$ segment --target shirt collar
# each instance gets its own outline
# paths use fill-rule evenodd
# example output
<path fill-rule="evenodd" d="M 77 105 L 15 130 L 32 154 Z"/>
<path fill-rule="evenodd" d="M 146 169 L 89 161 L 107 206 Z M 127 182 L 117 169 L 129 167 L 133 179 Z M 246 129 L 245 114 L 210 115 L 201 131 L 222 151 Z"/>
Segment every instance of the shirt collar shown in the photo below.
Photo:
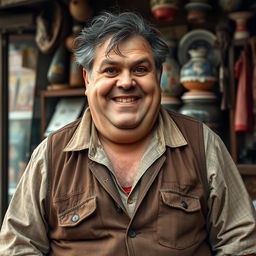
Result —
<path fill-rule="evenodd" d="M 97 133 L 96 129 L 92 121 L 91 114 L 89 108 L 87 108 L 82 118 L 80 123 L 77 128 L 67 145 L 64 149 L 65 152 L 70 151 L 78 151 L 88 149 L 92 146 L 93 148 L 97 148 L 96 144 L 99 144 Z M 157 131 L 160 142 L 163 145 L 171 147 L 178 147 L 182 146 L 187 145 L 187 143 L 182 133 L 174 121 L 166 110 L 161 106 L 158 122 Z"/>
<path fill-rule="evenodd" d="M 89 148 L 91 139 L 92 131 L 94 128 L 93 122 L 92 121 L 91 114 L 89 108 L 87 108 L 84 113 L 82 117 L 81 121 L 78 126 L 70 140 L 64 149 L 64 151 L 78 151 L 82 150 L 87 149 Z"/>
<path fill-rule="evenodd" d="M 160 135 L 158 137 L 162 140 L 163 140 L 166 146 L 173 147 L 180 147 L 188 144 L 187 143 L 187 142 L 181 131 L 176 124 L 167 110 L 162 107 L 161 107 L 160 111 L 159 122 L 158 128 L 157 128 Z"/>

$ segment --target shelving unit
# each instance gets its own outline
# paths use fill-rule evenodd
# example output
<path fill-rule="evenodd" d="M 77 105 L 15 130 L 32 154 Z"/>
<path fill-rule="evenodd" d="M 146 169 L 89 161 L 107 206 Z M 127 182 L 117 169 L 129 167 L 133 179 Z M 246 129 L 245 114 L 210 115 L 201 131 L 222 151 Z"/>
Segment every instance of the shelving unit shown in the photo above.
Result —
<path fill-rule="evenodd" d="M 251 39 L 247 39 L 243 40 L 239 40 L 233 41 L 229 48 L 229 63 L 230 85 L 229 91 L 230 97 L 229 119 L 229 125 L 230 147 L 230 152 L 233 159 L 237 165 L 241 175 L 255 175 L 256 178 L 256 165 L 252 164 L 242 164 L 239 162 L 238 153 L 238 146 L 239 148 L 238 139 L 238 135 L 235 130 L 234 124 L 235 116 L 236 94 L 237 86 L 235 77 L 234 72 L 234 66 L 236 59 L 237 49 L 241 50 L 242 48 L 248 46 L 249 44 L 249 40 Z M 256 183 L 255 181 L 255 185 L 256 187 Z"/>
<path fill-rule="evenodd" d="M 8 181 L 8 137 L 8 118 L 14 120 L 17 118 L 26 119 L 29 114 L 25 113 L 8 112 L 8 91 L 6 90 L 8 82 L 7 75 L 8 74 L 7 65 L 8 39 L 6 31 L 13 31 L 15 27 L 19 33 L 23 33 L 24 27 L 35 33 L 35 14 L 40 12 L 46 3 L 53 2 L 49 0 L 3 0 L 0 3 L 0 25 L 2 32 L 0 40 L 1 58 L 1 95 L 2 100 L 0 120 L 2 124 L 0 131 L 1 135 L 0 163 L 1 167 L 0 184 L 1 189 L 0 194 L 0 210 L 1 208 L 0 223 L 8 203 L 7 197 Z M 182 7 L 187 1 L 180 1 L 181 6 L 173 23 L 167 23 L 154 19 L 151 13 L 149 0 L 134 1 L 126 0 L 110 0 L 104 1 L 96 0 L 91 2 L 97 11 L 118 6 L 118 10 L 129 10 L 138 12 L 161 30 L 161 28 L 173 30 L 181 25 L 186 27 L 188 31 L 194 29 L 199 28 L 208 29 L 214 32 L 217 23 L 221 15 L 226 15 L 216 10 L 217 1 L 211 1 L 215 8 L 216 13 L 209 15 L 209 20 L 204 24 L 196 25 L 189 24 L 186 20 L 186 10 Z M 256 164 L 240 164 L 238 156 L 238 150 L 239 144 L 238 137 L 234 129 L 236 83 L 233 72 L 233 66 L 235 62 L 235 48 L 243 47 L 247 42 L 243 40 L 233 42 L 229 50 L 228 59 L 230 74 L 230 105 L 228 110 L 227 127 L 225 131 L 229 141 L 229 150 L 244 180 L 246 185 L 251 192 L 251 194 L 256 200 Z M 85 88 L 76 88 L 65 90 L 45 90 L 45 86 L 47 82 L 46 76 L 48 65 L 51 60 L 51 55 L 41 54 L 38 60 L 37 97 L 40 98 L 40 113 L 35 117 L 38 118 L 38 124 L 41 123 L 40 132 L 42 139 L 49 120 L 49 114 L 57 100 L 63 97 L 85 97 Z M 68 6 L 69 0 L 59 0 Z"/>
<path fill-rule="evenodd" d="M 47 90 L 41 91 L 40 98 L 41 117 L 41 136 L 42 140 L 44 138 L 44 134 L 47 124 L 47 119 L 46 115 L 47 111 L 47 99 L 52 98 L 71 97 L 85 96 L 84 91 L 85 93 L 85 89 L 83 88 L 77 88 L 79 89 L 74 89 L 56 90 Z"/>

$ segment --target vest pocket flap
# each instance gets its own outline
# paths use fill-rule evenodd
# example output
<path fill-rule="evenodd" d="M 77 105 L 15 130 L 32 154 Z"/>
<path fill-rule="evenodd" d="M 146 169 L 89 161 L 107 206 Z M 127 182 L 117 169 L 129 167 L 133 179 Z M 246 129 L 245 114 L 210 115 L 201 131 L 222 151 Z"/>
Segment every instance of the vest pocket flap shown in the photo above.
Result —
<path fill-rule="evenodd" d="M 179 193 L 170 191 L 161 191 L 161 196 L 164 204 L 168 206 L 180 209 L 187 212 L 194 212 L 200 210 L 201 207 L 200 204 L 199 198 L 192 196 Z"/>
<path fill-rule="evenodd" d="M 92 197 L 88 198 L 84 201 L 73 207 L 67 210 L 66 210 L 58 215 L 58 221 L 60 226 L 65 227 L 73 227 L 77 225 L 83 221 L 94 213 L 96 209 L 96 197 Z"/>

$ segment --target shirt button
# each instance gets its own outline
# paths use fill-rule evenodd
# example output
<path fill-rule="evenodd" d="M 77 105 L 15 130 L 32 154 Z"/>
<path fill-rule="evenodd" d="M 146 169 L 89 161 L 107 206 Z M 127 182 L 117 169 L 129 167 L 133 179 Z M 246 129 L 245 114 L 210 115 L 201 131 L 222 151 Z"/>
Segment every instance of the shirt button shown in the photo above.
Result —
<path fill-rule="evenodd" d="M 133 204 L 134 202 L 135 201 L 131 198 L 129 198 L 127 202 L 129 204 Z"/>
<path fill-rule="evenodd" d="M 184 201 L 181 201 L 180 204 L 183 208 L 187 209 L 188 208 L 188 204 Z"/>
<path fill-rule="evenodd" d="M 77 222 L 79 219 L 80 218 L 78 214 L 74 214 L 76 215 L 73 215 L 71 219 L 73 223 L 74 222 Z"/>
<path fill-rule="evenodd" d="M 135 238 L 137 236 L 137 232 L 134 230 L 132 229 L 128 231 L 128 236 L 131 238 Z"/>
<path fill-rule="evenodd" d="M 116 205 L 116 209 L 117 213 L 122 213 L 122 209 L 117 203 Z"/>

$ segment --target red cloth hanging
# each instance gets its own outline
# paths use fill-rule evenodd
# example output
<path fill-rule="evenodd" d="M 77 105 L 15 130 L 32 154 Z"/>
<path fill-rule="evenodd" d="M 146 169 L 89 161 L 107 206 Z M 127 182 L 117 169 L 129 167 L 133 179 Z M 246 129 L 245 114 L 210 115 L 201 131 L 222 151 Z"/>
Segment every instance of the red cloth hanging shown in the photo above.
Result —
<path fill-rule="evenodd" d="M 244 132 L 251 133 L 253 129 L 253 109 L 252 86 L 252 70 L 249 59 L 248 51 L 244 49 L 241 51 L 239 59 L 235 62 L 235 76 L 238 80 L 238 84 L 236 101 L 235 116 L 235 131 L 240 131 Z"/>

